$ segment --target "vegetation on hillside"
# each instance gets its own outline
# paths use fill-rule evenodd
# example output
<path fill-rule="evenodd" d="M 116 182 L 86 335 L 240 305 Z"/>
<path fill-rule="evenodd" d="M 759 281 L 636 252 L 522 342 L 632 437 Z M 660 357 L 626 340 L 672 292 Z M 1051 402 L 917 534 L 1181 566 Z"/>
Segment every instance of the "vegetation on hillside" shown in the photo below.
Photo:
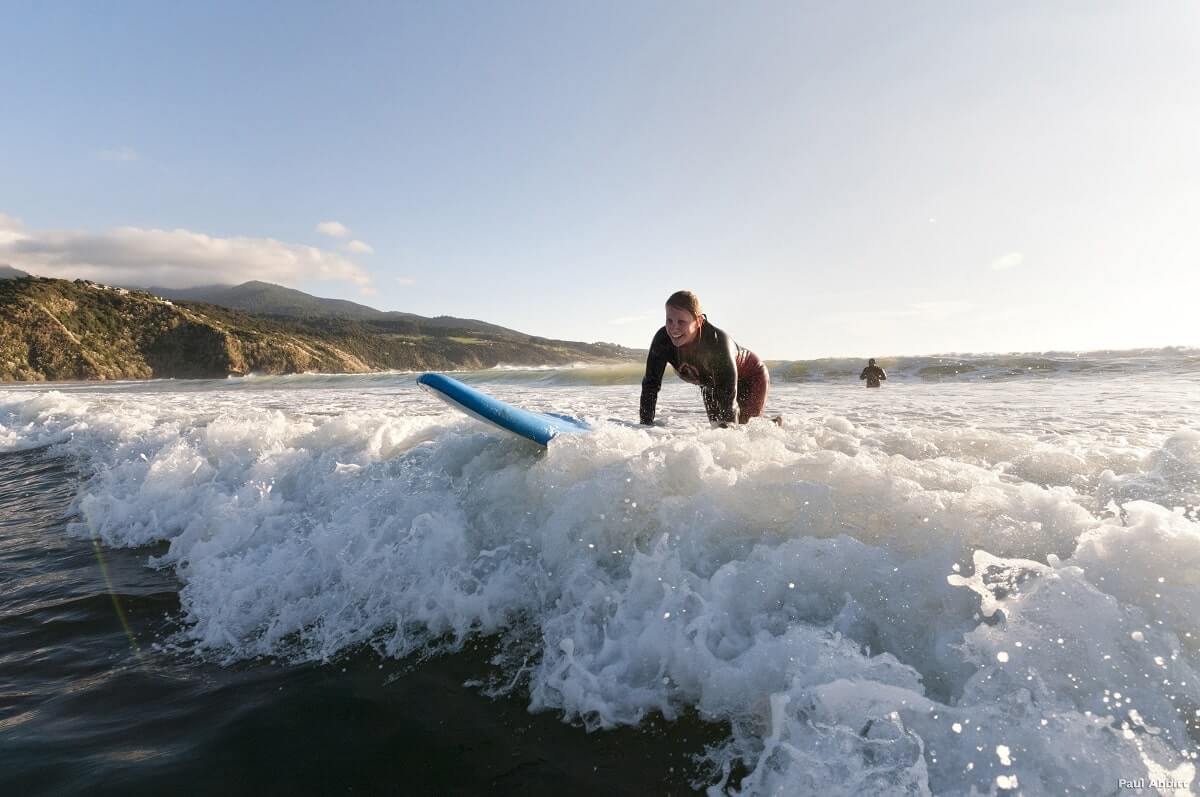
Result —
<path fill-rule="evenodd" d="M 170 301 L 151 294 L 87 282 L 26 277 L 0 280 L 0 381 L 18 381 L 214 377 L 251 373 L 274 374 L 305 372 L 359 373 L 374 370 L 402 370 L 484 368 L 502 364 L 542 365 L 629 360 L 636 353 L 611 344 L 587 344 L 534 338 L 497 327 L 464 329 L 431 325 L 419 316 L 385 314 L 366 320 L 323 316 L 257 316 L 210 304 Z"/>

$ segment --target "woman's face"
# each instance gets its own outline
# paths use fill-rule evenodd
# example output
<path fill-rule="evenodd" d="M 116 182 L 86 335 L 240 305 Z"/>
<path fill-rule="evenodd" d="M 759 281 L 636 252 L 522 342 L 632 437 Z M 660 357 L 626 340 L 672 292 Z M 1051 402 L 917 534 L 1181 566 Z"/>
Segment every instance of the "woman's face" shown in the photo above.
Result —
<path fill-rule="evenodd" d="M 678 347 L 690 344 L 697 339 L 702 324 L 701 319 L 694 316 L 689 312 L 667 304 L 666 309 L 666 319 L 665 328 L 673 344 Z"/>

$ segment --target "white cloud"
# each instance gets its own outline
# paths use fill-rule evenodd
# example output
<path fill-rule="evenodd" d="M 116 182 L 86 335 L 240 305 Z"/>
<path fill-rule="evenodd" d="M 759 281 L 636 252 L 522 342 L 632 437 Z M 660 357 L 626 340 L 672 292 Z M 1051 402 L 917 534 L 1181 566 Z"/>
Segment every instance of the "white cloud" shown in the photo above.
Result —
<path fill-rule="evenodd" d="M 626 325 L 645 322 L 657 319 L 657 316 L 642 315 L 638 316 L 629 316 L 616 318 L 609 321 L 610 324 L 617 325 Z"/>
<path fill-rule="evenodd" d="M 137 151 L 130 147 L 119 147 L 121 148 L 101 150 L 97 156 L 102 160 L 108 161 L 125 162 L 136 161 L 139 157 Z"/>
<path fill-rule="evenodd" d="M 182 229 L 168 230 L 123 227 L 104 232 L 61 230 L 34 231 L 25 229 L 16 219 L 0 214 L 0 261 L 37 275 L 72 279 L 81 278 L 112 284 L 181 287 L 259 280 L 285 284 L 311 280 L 351 282 L 367 290 L 371 278 L 356 264 L 339 253 L 267 238 L 232 237 L 219 238 Z"/>
<path fill-rule="evenodd" d="M 955 318 L 970 313 L 974 313 L 977 305 L 971 302 L 956 300 L 911 303 L 905 307 L 863 310 L 834 311 L 822 315 L 831 324 L 842 324 L 854 326 L 875 323 L 888 323 L 922 321 L 938 321 Z"/>
<path fill-rule="evenodd" d="M 25 237 L 22 231 L 23 225 L 20 220 L 0 212 L 0 247 L 17 240 Z"/>
<path fill-rule="evenodd" d="M 1022 264 L 1024 259 L 1023 255 L 1018 252 L 1012 252 L 1004 255 L 993 260 L 990 266 L 992 270 L 998 271 L 1002 271 L 1011 269 Z"/>
<path fill-rule="evenodd" d="M 415 278 L 400 276 L 394 278 L 396 283 L 403 286 L 409 286 L 414 285 L 418 282 Z"/>
<path fill-rule="evenodd" d="M 973 303 L 965 301 L 950 300 L 946 301 L 920 302 L 912 304 L 909 311 L 901 314 L 911 316 L 944 318 L 970 312 L 976 307 Z"/>
<path fill-rule="evenodd" d="M 315 229 L 319 233 L 333 237 L 342 238 L 350 236 L 350 230 L 344 225 L 336 221 L 325 221 L 317 224 Z"/>
<path fill-rule="evenodd" d="M 362 241 L 356 239 L 351 241 L 343 246 L 342 249 L 349 252 L 359 254 L 373 254 L 375 250 L 368 244 Z"/>

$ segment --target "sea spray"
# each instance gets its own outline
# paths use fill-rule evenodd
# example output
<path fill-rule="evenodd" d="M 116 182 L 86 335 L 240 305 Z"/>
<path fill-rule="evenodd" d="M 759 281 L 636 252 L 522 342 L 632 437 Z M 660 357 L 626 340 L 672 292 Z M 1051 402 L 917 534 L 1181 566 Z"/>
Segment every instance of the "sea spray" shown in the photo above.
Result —
<path fill-rule="evenodd" d="M 505 667 L 497 682 L 528 696 L 531 705 L 596 730 L 693 713 L 730 728 L 728 740 L 710 752 L 711 789 L 750 793 L 983 793 L 1016 788 L 1028 793 L 1112 791 L 1120 779 L 1170 778 L 1194 788 L 1200 663 L 1200 537 L 1188 508 L 1197 505 L 1196 387 L 1173 377 L 1107 383 L 1069 376 L 996 385 L 891 383 L 883 390 L 776 384 L 769 404 L 786 422 L 715 431 L 705 423 L 693 388 L 668 383 L 661 402 L 666 425 L 653 433 L 607 421 L 632 415 L 637 391 L 619 386 L 528 386 L 500 381 L 484 388 L 524 405 L 588 417 L 599 430 L 540 450 L 435 406 L 402 377 L 294 378 L 275 387 L 142 385 L 16 390 L 0 395 L 0 440 L 7 449 L 49 445 L 84 475 L 73 533 L 123 547 L 164 544 L 152 562 L 179 577 L 184 626 L 175 643 L 227 663 L 264 655 L 325 662 L 367 645 L 384 657 L 431 656 L 485 636 L 496 642 Z"/>

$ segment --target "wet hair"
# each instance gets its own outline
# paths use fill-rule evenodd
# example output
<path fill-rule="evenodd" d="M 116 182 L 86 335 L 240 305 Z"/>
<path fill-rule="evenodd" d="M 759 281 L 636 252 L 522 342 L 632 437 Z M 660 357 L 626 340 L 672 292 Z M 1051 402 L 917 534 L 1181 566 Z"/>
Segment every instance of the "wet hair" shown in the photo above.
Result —
<path fill-rule="evenodd" d="M 667 299 L 665 305 L 691 313 L 694 318 L 700 318 L 703 313 L 699 299 L 692 291 L 682 290 L 674 293 Z"/>
<path fill-rule="evenodd" d="M 876 361 L 875 358 L 869 358 L 869 360 L 868 364 L 871 365 L 875 365 Z"/>

